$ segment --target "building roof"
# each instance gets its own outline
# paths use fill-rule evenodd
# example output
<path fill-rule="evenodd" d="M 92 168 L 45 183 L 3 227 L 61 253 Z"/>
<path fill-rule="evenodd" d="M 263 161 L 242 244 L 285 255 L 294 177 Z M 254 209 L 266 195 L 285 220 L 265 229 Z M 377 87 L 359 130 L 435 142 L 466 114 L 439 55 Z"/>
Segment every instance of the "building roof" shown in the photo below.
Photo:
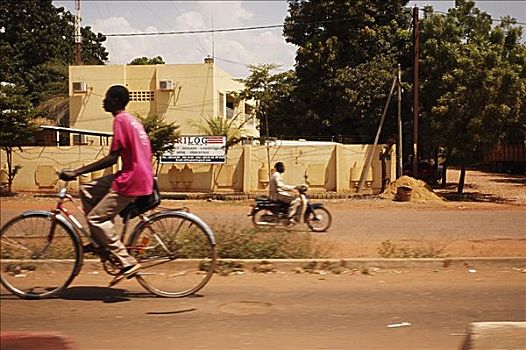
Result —
<path fill-rule="evenodd" d="M 76 129 L 63 127 L 51 126 L 44 125 L 40 126 L 42 129 L 60 131 L 64 132 L 81 134 L 85 135 L 98 136 L 112 137 L 114 133 L 110 132 L 99 131 L 80 129 Z"/>

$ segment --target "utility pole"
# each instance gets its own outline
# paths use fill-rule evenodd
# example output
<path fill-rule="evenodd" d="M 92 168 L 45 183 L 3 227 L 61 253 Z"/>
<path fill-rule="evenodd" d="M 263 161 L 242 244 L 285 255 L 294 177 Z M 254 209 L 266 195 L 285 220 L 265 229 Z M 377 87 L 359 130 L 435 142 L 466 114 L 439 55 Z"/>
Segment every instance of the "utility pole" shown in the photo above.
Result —
<path fill-rule="evenodd" d="M 82 39 L 81 34 L 80 21 L 81 23 L 80 10 L 80 0 L 75 0 L 75 6 L 76 12 L 74 20 L 74 65 L 82 65 L 82 61 L 81 50 L 82 52 L 81 43 Z"/>
<path fill-rule="evenodd" d="M 419 10 L 417 6 L 413 7 L 413 31 L 414 63 L 413 67 L 414 72 L 413 81 L 413 151 L 413 177 L 417 179 L 418 173 L 418 129 L 419 107 Z"/>
<path fill-rule="evenodd" d="M 361 193 L 363 189 L 368 172 L 371 165 L 376 146 L 377 146 L 387 112 L 393 93 L 397 83 L 398 79 L 396 76 L 393 80 L 389 95 L 381 118 L 380 124 L 377 131 L 373 145 L 371 151 L 367 154 L 365 163 L 362 169 L 361 175 L 356 191 L 357 193 Z"/>
<path fill-rule="evenodd" d="M 397 106 L 398 112 L 398 136 L 397 159 L 397 165 L 398 163 L 397 172 L 397 178 L 403 176 L 403 166 L 402 161 L 403 163 L 402 134 L 401 103 L 402 92 L 401 83 L 401 66 L 402 65 L 398 64 L 398 80 L 397 78 L 398 92 Z"/>

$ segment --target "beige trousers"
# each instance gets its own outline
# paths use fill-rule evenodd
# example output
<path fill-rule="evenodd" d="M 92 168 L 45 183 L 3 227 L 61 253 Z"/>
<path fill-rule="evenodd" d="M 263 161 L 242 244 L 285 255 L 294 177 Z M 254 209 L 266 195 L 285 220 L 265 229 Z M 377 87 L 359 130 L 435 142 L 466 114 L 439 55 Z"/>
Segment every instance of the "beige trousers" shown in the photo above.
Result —
<path fill-rule="evenodd" d="M 296 197 L 295 196 L 291 194 L 277 193 L 275 200 L 276 200 L 289 204 L 288 213 L 288 218 L 292 218 L 300 204 L 301 204 L 301 199 Z"/>
<path fill-rule="evenodd" d="M 110 189 L 115 175 L 109 175 L 97 179 L 81 186 L 80 193 L 86 217 L 90 230 L 93 239 L 114 254 L 121 262 L 123 267 L 134 265 L 137 263 L 136 259 L 129 254 L 123 242 L 120 234 L 115 231 L 114 218 L 129 204 L 135 201 L 136 197 L 132 196 L 122 196 Z"/>

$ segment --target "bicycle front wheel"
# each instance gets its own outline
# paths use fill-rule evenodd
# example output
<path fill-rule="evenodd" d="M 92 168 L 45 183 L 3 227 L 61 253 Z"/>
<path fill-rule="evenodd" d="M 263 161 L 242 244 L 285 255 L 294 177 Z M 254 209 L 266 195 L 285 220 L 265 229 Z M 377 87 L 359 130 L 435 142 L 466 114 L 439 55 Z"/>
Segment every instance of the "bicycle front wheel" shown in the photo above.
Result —
<path fill-rule="evenodd" d="M 77 236 L 68 226 L 48 212 L 29 212 L 14 218 L 5 224 L 0 230 L 0 280 L 2 285 L 12 293 L 22 298 L 31 299 L 37 299 L 48 298 L 60 294 L 71 282 L 75 276 L 81 263 L 82 255 L 81 245 Z"/>
<path fill-rule="evenodd" d="M 137 275 L 137 279 L 144 288 L 157 295 L 165 297 L 182 297 L 190 295 L 200 290 L 209 281 L 213 274 L 216 260 L 215 239 L 211 229 L 198 217 L 190 213 L 173 211 L 167 211 L 152 216 L 145 222 L 139 224 L 130 237 L 128 247 L 132 255 L 136 257 L 143 267 Z"/>

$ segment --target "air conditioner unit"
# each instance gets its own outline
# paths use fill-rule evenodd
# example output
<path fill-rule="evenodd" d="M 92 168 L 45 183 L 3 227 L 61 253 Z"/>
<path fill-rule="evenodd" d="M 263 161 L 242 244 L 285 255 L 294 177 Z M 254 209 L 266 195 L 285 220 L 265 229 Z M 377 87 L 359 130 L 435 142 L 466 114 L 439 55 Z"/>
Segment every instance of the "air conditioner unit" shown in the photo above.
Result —
<path fill-rule="evenodd" d="M 73 92 L 78 93 L 83 93 L 87 92 L 87 83 L 85 82 L 73 82 L 72 84 Z"/>
<path fill-rule="evenodd" d="M 173 81 L 171 80 L 160 80 L 159 83 L 159 89 L 162 90 L 173 90 Z"/>

